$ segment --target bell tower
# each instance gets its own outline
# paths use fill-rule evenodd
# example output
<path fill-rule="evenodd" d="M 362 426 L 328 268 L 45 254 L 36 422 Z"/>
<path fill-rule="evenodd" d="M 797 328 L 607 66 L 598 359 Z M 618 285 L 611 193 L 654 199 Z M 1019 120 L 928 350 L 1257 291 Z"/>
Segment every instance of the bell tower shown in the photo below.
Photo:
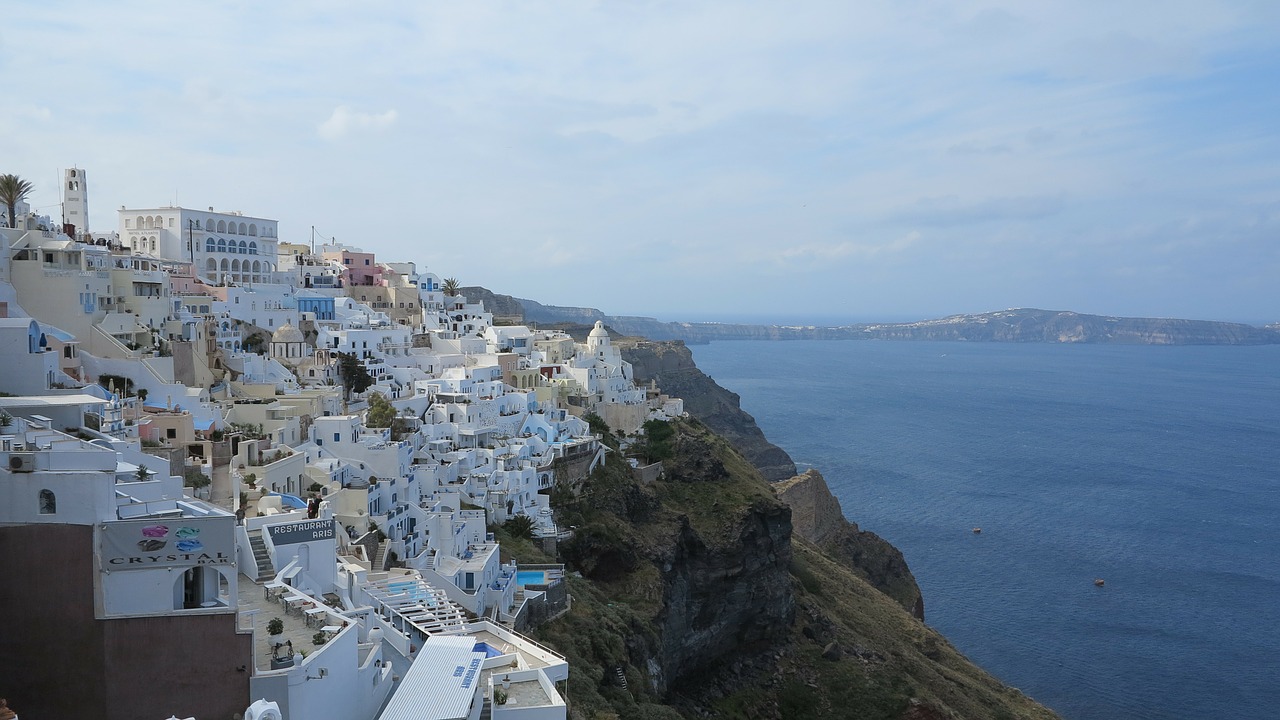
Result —
<path fill-rule="evenodd" d="M 75 225 L 75 231 L 79 237 L 83 237 L 90 232 L 88 212 L 86 177 L 84 170 L 75 168 L 65 170 L 65 174 L 63 190 L 63 224 Z"/>

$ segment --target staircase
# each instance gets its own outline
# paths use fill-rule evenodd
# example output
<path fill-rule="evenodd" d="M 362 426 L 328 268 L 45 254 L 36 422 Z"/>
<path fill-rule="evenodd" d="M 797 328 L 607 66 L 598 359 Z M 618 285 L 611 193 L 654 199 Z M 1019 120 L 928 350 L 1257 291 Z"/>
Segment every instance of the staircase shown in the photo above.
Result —
<path fill-rule="evenodd" d="M 386 540 L 379 543 L 370 569 L 375 572 L 386 570 L 385 564 L 388 544 Z"/>
<path fill-rule="evenodd" d="M 276 572 L 271 561 L 269 553 L 262 538 L 262 530 L 249 530 L 248 535 L 251 548 L 253 552 L 258 570 L 257 582 L 262 583 L 274 579 Z"/>
<path fill-rule="evenodd" d="M 492 708 L 491 703 L 488 697 L 485 697 L 483 701 L 482 709 L 478 720 L 491 720 L 492 716 Z"/>
<path fill-rule="evenodd" d="M 618 686 L 625 690 L 629 690 L 628 683 L 622 666 L 616 666 L 614 669 L 615 681 Z"/>

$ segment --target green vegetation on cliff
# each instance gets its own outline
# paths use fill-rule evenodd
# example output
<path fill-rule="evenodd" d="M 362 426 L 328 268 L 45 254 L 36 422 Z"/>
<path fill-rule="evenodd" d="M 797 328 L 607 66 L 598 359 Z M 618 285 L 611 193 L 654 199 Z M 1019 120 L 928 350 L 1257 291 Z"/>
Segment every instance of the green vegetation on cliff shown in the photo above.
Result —
<path fill-rule="evenodd" d="M 572 668 L 568 690 L 571 718 L 666 718 L 711 716 L 734 718 L 1052 718 L 1052 713 L 975 667 L 895 600 L 868 583 L 846 558 L 834 558 L 792 533 L 791 510 L 749 462 L 698 421 L 674 423 L 663 478 L 642 486 L 616 453 L 584 483 L 578 495 L 558 491 L 554 500 L 561 525 L 575 525 L 576 537 L 560 547 L 563 559 L 583 576 L 568 579 L 573 608 L 566 615 L 535 630 L 534 637 L 567 656 Z M 538 554 L 528 543 L 515 543 L 509 551 L 533 560 Z M 626 680 L 626 689 L 617 677 L 619 667 Z"/>

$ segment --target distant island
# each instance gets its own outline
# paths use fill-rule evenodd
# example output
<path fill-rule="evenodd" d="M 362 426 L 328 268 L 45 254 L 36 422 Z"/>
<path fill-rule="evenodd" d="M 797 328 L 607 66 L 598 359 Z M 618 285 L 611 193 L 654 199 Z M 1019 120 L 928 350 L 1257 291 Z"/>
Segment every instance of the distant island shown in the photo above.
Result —
<path fill-rule="evenodd" d="M 1259 345 L 1280 343 L 1280 323 L 1258 326 L 1229 322 L 1160 318 L 1139 318 L 1095 315 L 1072 312 L 1021 308 L 977 314 L 964 314 L 909 323 L 869 323 L 833 326 L 665 322 L 650 317 L 609 315 L 595 308 L 549 306 L 534 301 L 493 293 L 482 287 L 467 287 L 461 291 L 469 298 L 484 301 L 486 308 L 498 319 L 521 323 L 550 324 L 564 323 L 589 324 L 601 320 L 618 334 L 640 336 L 656 340 L 679 340 L 693 344 L 722 340 L 812 340 L 857 339 L 936 341 L 1177 345 Z"/>

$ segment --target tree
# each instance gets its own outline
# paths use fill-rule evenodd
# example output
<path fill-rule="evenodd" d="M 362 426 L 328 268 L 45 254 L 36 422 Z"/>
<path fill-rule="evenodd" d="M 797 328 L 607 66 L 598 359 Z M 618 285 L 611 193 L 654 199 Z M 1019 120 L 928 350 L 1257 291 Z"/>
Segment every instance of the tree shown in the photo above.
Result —
<path fill-rule="evenodd" d="M 34 188 L 32 183 L 12 174 L 0 175 L 0 202 L 7 207 L 9 227 L 14 228 L 16 224 L 16 206 L 25 199 Z"/>
<path fill-rule="evenodd" d="M 535 522 L 533 518 L 527 515 L 515 515 L 504 522 L 503 527 L 513 538 L 521 538 L 532 539 Z"/>
<path fill-rule="evenodd" d="M 442 289 L 445 294 L 452 297 L 458 295 L 460 288 L 460 282 L 455 278 L 450 277 L 445 279 L 442 284 Z"/>
<path fill-rule="evenodd" d="M 362 393 L 374 384 L 374 379 L 353 353 L 338 353 L 339 375 L 344 387 L 344 400 L 349 400 L 351 393 Z"/>
<path fill-rule="evenodd" d="M 184 468 L 184 486 L 199 489 L 207 487 L 211 484 L 211 479 L 202 473 L 199 468 Z"/>
<path fill-rule="evenodd" d="M 644 423 L 643 428 L 644 432 L 643 437 L 632 444 L 631 452 L 644 457 L 645 461 L 649 463 L 669 460 L 674 456 L 673 439 L 675 431 L 669 422 L 658 420 L 649 420 Z"/>
<path fill-rule="evenodd" d="M 370 428 L 390 428 L 395 417 L 396 410 L 382 393 L 375 392 L 368 398 L 369 408 L 366 414 L 365 425 Z"/>
<path fill-rule="evenodd" d="M 242 343 L 242 347 L 245 352 L 251 352 L 257 354 L 262 354 L 266 341 L 262 335 L 254 333 L 246 337 Z"/>

